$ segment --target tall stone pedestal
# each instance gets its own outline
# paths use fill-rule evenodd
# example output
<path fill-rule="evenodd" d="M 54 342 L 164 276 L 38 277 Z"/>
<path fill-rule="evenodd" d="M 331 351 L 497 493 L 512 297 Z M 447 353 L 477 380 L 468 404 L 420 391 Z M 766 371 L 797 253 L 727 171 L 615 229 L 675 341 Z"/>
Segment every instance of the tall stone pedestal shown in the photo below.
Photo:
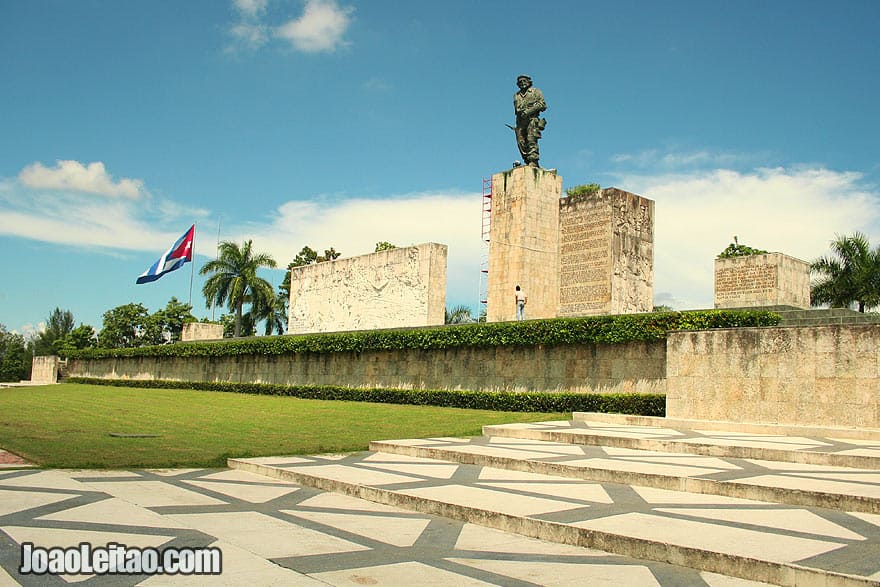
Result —
<path fill-rule="evenodd" d="M 560 245 L 560 299 L 558 315 L 563 317 L 650 312 L 653 308 L 653 251 L 654 201 L 614 188 L 606 188 L 593 194 L 567 197 L 559 201 Z"/>
<path fill-rule="evenodd" d="M 491 221 L 489 244 L 489 264 L 487 300 L 487 322 L 512 320 L 516 318 L 515 287 L 519 284 L 527 294 L 526 319 L 556 317 L 559 303 L 559 201 L 562 191 L 562 178 L 552 171 L 534 167 L 524 166 L 493 175 Z"/>

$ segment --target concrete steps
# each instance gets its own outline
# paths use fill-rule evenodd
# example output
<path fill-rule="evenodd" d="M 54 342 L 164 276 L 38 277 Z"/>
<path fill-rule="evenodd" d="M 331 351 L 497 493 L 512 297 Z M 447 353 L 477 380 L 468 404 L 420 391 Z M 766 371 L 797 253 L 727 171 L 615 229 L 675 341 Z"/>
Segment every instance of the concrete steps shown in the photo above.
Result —
<path fill-rule="evenodd" d="M 471 439 L 440 438 L 373 442 L 370 452 L 344 456 L 230 459 L 229 466 L 373 501 L 559 543 L 596 549 L 624 556 L 777 585 L 880 586 L 880 436 L 843 440 L 814 434 L 827 431 L 812 429 L 805 435 L 762 434 L 751 430 L 703 430 L 699 422 L 673 428 L 651 420 L 640 426 L 621 418 L 579 414 L 571 421 L 484 427 L 485 436 Z M 854 457 L 875 465 L 856 468 L 802 461 L 799 454 Z M 710 449 L 717 454 L 666 450 L 680 445 Z M 739 456 L 757 448 L 763 451 L 761 458 Z M 631 446 L 636 439 L 648 443 L 651 448 Z M 766 460 L 766 454 L 788 457 L 780 460 Z"/>

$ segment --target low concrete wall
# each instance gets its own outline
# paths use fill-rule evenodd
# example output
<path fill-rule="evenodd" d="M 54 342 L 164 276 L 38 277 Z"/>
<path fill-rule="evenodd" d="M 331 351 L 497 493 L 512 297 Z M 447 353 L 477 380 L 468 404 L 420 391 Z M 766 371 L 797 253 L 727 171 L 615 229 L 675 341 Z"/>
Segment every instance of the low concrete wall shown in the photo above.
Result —
<path fill-rule="evenodd" d="M 684 418 L 801 425 L 880 428 L 880 324 L 732 329 L 669 333 L 667 341 L 667 417 Z"/>
<path fill-rule="evenodd" d="M 265 355 L 253 356 L 166 358 L 130 358 L 87 360 L 70 359 L 68 368 L 71 376 L 123 379 L 158 379 L 192 381 L 250 382 L 292 385 L 337 385 L 341 386 L 440 389 L 646 393 L 663 393 L 665 389 L 665 342 L 659 342 L 610 345 L 590 345 L 539 347 L 462 348 L 436 351 L 412 350 L 327 353 L 305 353 L 279 356 Z"/>

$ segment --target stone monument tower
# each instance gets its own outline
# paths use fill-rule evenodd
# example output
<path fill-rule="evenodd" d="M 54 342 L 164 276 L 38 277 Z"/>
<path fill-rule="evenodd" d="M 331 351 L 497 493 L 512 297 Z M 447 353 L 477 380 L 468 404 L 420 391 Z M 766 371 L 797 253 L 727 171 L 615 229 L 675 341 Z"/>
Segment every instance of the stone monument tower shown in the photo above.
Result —
<path fill-rule="evenodd" d="M 489 264 L 487 302 L 487 321 L 492 322 L 515 319 L 515 287 L 519 284 L 529 297 L 525 312 L 528 319 L 556 317 L 559 303 L 559 203 L 562 187 L 562 178 L 553 171 L 534 166 L 521 166 L 493 175 L 491 222 L 489 242 Z"/>

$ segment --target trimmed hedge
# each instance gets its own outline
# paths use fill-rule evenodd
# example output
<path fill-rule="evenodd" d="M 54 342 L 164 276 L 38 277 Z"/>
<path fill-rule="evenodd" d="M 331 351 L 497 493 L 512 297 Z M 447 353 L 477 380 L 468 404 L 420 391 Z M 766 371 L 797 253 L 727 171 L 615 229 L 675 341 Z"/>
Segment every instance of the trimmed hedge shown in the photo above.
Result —
<path fill-rule="evenodd" d="M 525 346 L 577 344 L 612 344 L 633 341 L 663 340 L 668 331 L 742 327 L 774 326 L 780 322 L 780 315 L 765 311 L 706 310 L 689 312 L 672 312 L 521 321 L 517 322 L 485 323 L 396 330 L 378 330 L 309 335 L 261 337 L 212 342 L 196 342 L 132 348 L 90 349 L 69 352 L 66 357 L 76 359 L 92 359 L 126 357 L 174 357 L 219 356 L 304 353 L 359 352 L 370 350 L 429 349 L 444 349 L 460 347 Z"/>
<path fill-rule="evenodd" d="M 353 388 L 337 386 L 291 386 L 249 383 L 205 382 L 191 382 L 160 380 L 127 380 L 72 377 L 65 381 L 70 383 L 145 388 L 166 388 L 286 396 L 308 399 L 357 401 L 396 404 L 433 406 L 519 412 L 573 412 L 580 411 L 655 416 L 665 416 L 665 394 L 603 394 L 465 391 L 455 390 L 410 390 L 386 388 Z"/>

